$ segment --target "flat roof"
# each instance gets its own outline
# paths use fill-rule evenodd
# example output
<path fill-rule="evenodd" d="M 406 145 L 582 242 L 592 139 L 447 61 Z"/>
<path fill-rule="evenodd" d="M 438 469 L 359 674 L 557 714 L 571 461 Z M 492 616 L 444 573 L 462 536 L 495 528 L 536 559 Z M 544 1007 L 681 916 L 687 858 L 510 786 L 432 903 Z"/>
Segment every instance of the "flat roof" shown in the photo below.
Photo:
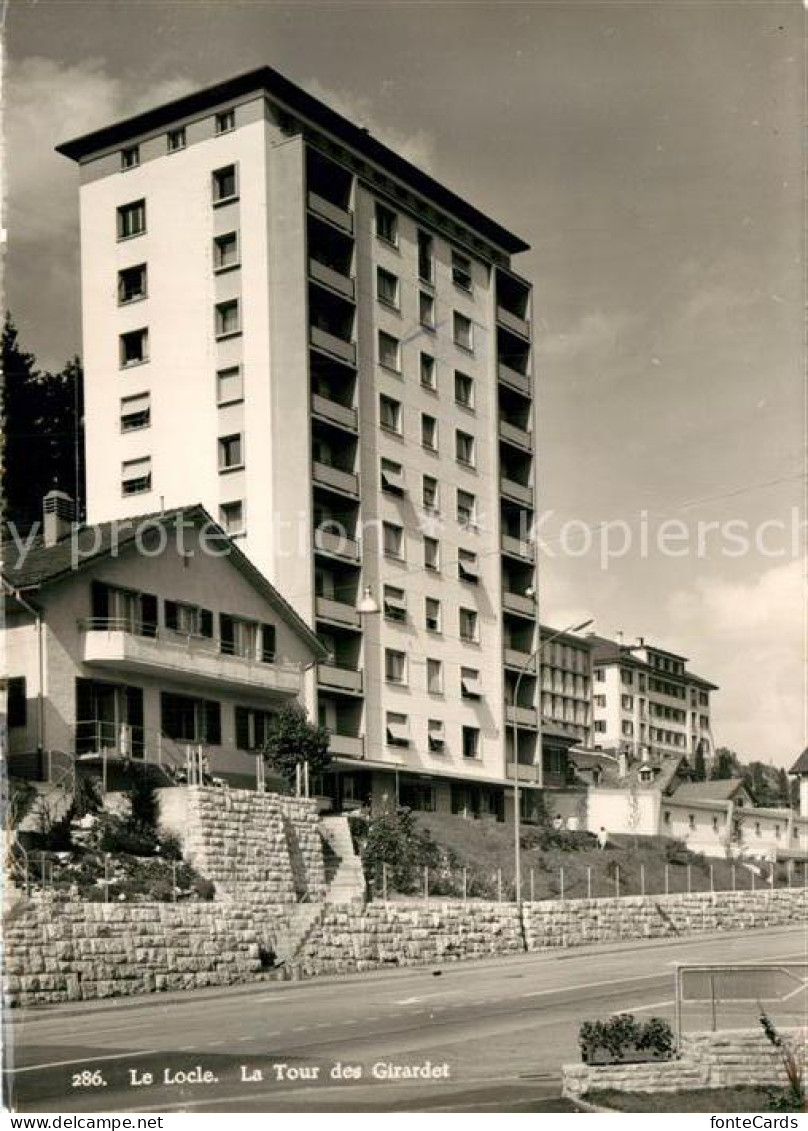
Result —
<path fill-rule="evenodd" d="M 176 120 L 196 114 L 257 91 L 262 91 L 302 118 L 326 131 L 354 150 L 378 164 L 510 254 L 530 250 L 527 243 L 372 136 L 367 130 L 357 126 L 268 65 L 218 83 L 58 145 L 55 151 L 78 162 L 97 152 L 123 144 L 134 137 L 166 127 Z"/>

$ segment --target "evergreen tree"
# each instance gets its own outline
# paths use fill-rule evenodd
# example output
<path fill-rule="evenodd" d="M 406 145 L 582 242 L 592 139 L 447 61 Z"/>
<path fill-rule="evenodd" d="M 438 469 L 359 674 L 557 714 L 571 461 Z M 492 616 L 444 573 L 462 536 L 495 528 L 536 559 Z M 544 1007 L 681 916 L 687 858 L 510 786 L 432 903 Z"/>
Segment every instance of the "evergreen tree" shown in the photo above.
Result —
<path fill-rule="evenodd" d="M 707 773 L 703 747 L 702 743 L 698 742 L 695 753 L 692 774 L 693 780 L 698 782 L 705 781 L 707 777 Z"/>
<path fill-rule="evenodd" d="M 791 795 L 789 778 L 786 769 L 780 766 L 777 776 L 779 797 L 778 804 L 785 807 L 789 807 Z"/>
<path fill-rule="evenodd" d="M 712 780 L 725 780 L 736 776 L 738 768 L 738 762 L 737 757 L 734 752 L 724 747 L 719 747 L 716 751 L 713 763 L 711 776 Z"/>

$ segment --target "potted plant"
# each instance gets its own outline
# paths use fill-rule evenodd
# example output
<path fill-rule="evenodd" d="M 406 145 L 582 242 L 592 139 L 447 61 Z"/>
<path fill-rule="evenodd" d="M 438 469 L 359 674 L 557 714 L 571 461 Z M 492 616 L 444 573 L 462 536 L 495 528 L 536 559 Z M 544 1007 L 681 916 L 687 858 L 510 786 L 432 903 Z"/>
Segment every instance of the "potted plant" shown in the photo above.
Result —
<path fill-rule="evenodd" d="M 632 1014 L 617 1014 L 604 1021 L 584 1022 L 579 1030 L 579 1043 L 583 1062 L 594 1065 L 636 1063 L 669 1059 L 673 1056 L 674 1046 L 673 1032 L 668 1022 L 661 1018 L 651 1017 L 643 1025 Z"/>

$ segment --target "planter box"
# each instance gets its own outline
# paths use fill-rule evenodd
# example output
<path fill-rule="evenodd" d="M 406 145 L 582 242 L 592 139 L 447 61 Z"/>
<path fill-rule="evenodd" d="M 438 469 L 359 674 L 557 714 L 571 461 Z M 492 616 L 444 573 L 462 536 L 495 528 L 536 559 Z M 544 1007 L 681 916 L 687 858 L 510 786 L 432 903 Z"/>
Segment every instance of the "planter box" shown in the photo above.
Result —
<path fill-rule="evenodd" d="M 601 1045 L 592 1049 L 586 1054 L 582 1054 L 583 1063 L 594 1066 L 601 1065 L 628 1064 L 664 1061 L 673 1059 L 673 1053 L 668 1054 L 655 1049 L 638 1049 L 633 1046 L 626 1047 L 620 1054 L 615 1054 Z"/>

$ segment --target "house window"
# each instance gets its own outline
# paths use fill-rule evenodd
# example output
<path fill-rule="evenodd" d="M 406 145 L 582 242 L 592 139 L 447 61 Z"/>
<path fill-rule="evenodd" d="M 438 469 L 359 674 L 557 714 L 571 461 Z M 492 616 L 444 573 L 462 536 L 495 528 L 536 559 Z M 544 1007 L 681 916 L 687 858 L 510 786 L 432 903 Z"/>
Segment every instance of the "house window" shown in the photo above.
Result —
<path fill-rule="evenodd" d="M 383 304 L 395 309 L 399 309 L 399 280 L 396 275 L 378 266 L 377 271 L 377 299 Z"/>
<path fill-rule="evenodd" d="M 421 280 L 428 283 L 432 283 L 434 279 L 434 259 L 433 255 L 434 243 L 433 238 L 425 232 L 419 230 L 417 235 L 418 247 L 418 275 Z"/>
<path fill-rule="evenodd" d="M 122 494 L 125 496 L 149 492 L 151 488 L 152 474 L 150 456 L 138 459 L 127 461 L 122 463 Z"/>
<path fill-rule="evenodd" d="M 596 682 L 605 682 L 605 676 L 604 669 L 600 668 L 594 668 L 594 678 Z M 605 704 L 605 698 L 604 700 L 604 706 Z"/>
<path fill-rule="evenodd" d="M 459 405 L 465 408 L 473 408 L 474 400 L 474 382 L 472 378 L 463 372 L 455 371 L 455 402 Z"/>
<path fill-rule="evenodd" d="M 695 830 L 696 826 L 695 816 L 692 814 L 688 814 L 688 824 L 690 831 Z"/>
<path fill-rule="evenodd" d="M 440 568 L 440 563 L 439 540 L 428 536 L 424 536 L 424 567 L 428 570 L 438 572 Z"/>
<path fill-rule="evenodd" d="M 213 637 L 213 615 L 211 611 L 191 604 L 169 600 L 164 600 L 164 617 L 165 627 L 170 630 L 186 636 L 197 636 L 210 639 Z"/>
<path fill-rule="evenodd" d="M 458 575 L 460 580 L 474 584 L 479 582 L 478 556 L 476 552 L 460 548 L 458 550 Z"/>
<path fill-rule="evenodd" d="M 436 513 L 439 509 L 439 489 L 438 480 L 432 476 L 424 475 L 422 483 L 422 500 L 424 509 Z"/>
<path fill-rule="evenodd" d="M 397 247 L 398 241 L 398 218 L 395 212 L 380 203 L 376 203 L 375 210 L 375 218 L 376 234 L 378 238 Z"/>
<path fill-rule="evenodd" d="M 452 280 L 455 285 L 466 291 L 471 292 L 472 288 L 472 276 L 471 261 L 465 256 L 455 251 L 452 251 Z"/>
<path fill-rule="evenodd" d="M 221 745 L 221 711 L 219 702 L 198 699 L 166 692 L 160 694 L 161 710 L 161 732 L 168 737 L 181 742 L 202 743 L 216 746 Z"/>
<path fill-rule="evenodd" d="M 119 346 L 120 366 L 126 367 L 143 363 L 149 360 L 148 343 L 148 330 L 143 328 L 120 335 Z"/>
<path fill-rule="evenodd" d="M 147 267 L 145 263 L 135 266 L 120 270 L 118 274 L 118 303 L 122 305 L 147 297 Z"/>
<path fill-rule="evenodd" d="M 406 655 L 402 652 L 390 649 L 385 649 L 385 676 L 386 682 L 401 685 L 406 685 L 407 680 L 406 675 Z"/>
<path fill-rule="evenodd" d="M 243 441 L 241 433 L 237 433 L 218 438 L 218 451 L 219 471 L 227 471 L 243 467 Z"/>
<path fill-rule="evenodd" d="M 663 820 L 666 825 L 670 825 L 671 821 L 671 815 L 670 811 L 666 810 L 663 815 Z"/>
<path fill-rule="evenodd" d="M 712 816 L 712 824 L 713 832 L 717 834 L 719 830 L 719 821 L 717 816 Z"/>
<path fill-rule="evenodd" d="M 265 746 L 274 717 L 272 712 L 257 709 L 235 706 L 235 721 L 236 747 L 243 750 L 252 751 L 262 750 Z"/>
<path fill-rule="evenodd" d="M 593 698 L 594 706 L 601 707 L 605 708 L 607 700 L 605 695 L 595 695 Z"/>
<path fill-rule="evenodd" d="M 236 164 L 232 164 L 213 171 L 212 176 L 212 193 L 214 205 L 236 199 L 238 193 L 237 172 Z"/>
<path fill-rule="evenodd" d="M 240 312 L 238 299 L 234 299 L 216 304 L 215 311 L 215 331 L 217 339 L 240 333 Z"/>
<path fill-rule="evenodd" d="M 419 294 L 419 319 L 421 324 L 428 328 L 434 329 L 435 323 L 435 300 L 434 296 L 422 290 Z"/>
<path fill-rule="evenodd" d="M 431 451 L 438 451 L 438 422 L 433 416 L 426 414 L 422 414 L 421 419 L 421 430 L 422 446 Z"/>
<path fill-rule="evenodd" d="M 633 710 L 634 700 L 632 695 L 622 695 L 621 700 L 622 708 L 625 710 Z"/>
<path fill-rule="evenodd" d="M 467 529 L 474 529 L 476 526 L 476 499 L 474 495 L 466 491 L 458 490 L 457 495 L 456 515 L 458 524 Z"/>
<path fill-rule="evenodd" d="M 9 728 L 24 727 L 27 723 L 27 698 L 25 677 L 12 677 L 7 680 L 7 722 Z"/>
<path fill-rule="evenodd" d="M 126 432 L 148 427 L 150 423 L 150 393 L 146 392 L 138 395 L 121 398 L 120 423 L 121 432 Z"/>
<path fill-rule="evenodd" d="M 145 198 L 141 200 L 124 205 L 117 208 L 117 234 L 119 239 L 127 239 L 145 233 L 146 229 L 146 205 Z"/>
<path fill-rule="evenodd" d="M 469 467 L 473 467 L 475 463 L 475 440 L 473 436 L 460 430 L 456 430 L 456 456 L 457 462 Z"/>
<path fill-rule="evenodd" d="M 600 733 L 606 733 L 606 724 L 605 720 L 595 720 L 594 725 L 594 731 Z"/>
<path fill-rule="evenodd" d="M 482 698 L 482 687 L 480 683 L 480 674 L 478 670 L 465 667 L 462 667 L 460 672 L 461 680 L 461 698 L 467 699 L 478 700 Z"/>
<path fill-rule="evenodd" d="M 140 163 L 140 153 L 138 144 L 121 150 L 121 170 L 124 171 L 138 167 Z"/>
<path fill-rule="evenodd" d="M 436 366 L 434 357 L 427 353 L 421 352 L 420 357 L 420 383 L 425 388 L 435 391 L 437 387 Z"/>
<path fill-rule="evenodd" d="M 217 405 L 222 406 L 243 400 L 243 375 L 240 366 L 234 366 L 216 371 Z"/>
<path fill-rule="evenodd" d="M 459 610 L 459 634 L 461 639 L 468 642 L 476 642 L 478 639 L 478 619 L 476 611 L 461 607 Z"/>
<path fill-rule="evenodd" d="M 441 631 L 441 605 L 438 599 L 427 597 L 425 600 L 425 622 L 426 628 L 430 631 L 438 633 Z"/>
<path fill-rule="evenodd" d="M 380 394 L 379 403 L 379 420 L 381 428 L 390 431 L 400 434 L 402 429 L 401 424 L 401 403 L 398 401 L 384 394 Z"/>
<path fill-rule="evenodd" d="M 430 752 L 438 753 L 443 751 L 445 743 L 444 734 L 444 724 L 442 720 L 429 719 L 427 731 L 428 739 L 428 745 Z"/>
<path fill-rule="evenodd" d="M 633 686 L 633 676 L 632 672 L 628 670 L 622 669 L 621 672 L 621 680 L 624 685 L 629 686 Z"/>
<path fill-rule="evenodd" d="M 633 723 L 630 721 L 624 720 L 621 725 L 621 730 L 623 735 L 629 737 L 633 736 L 634 730 Z"/>
<path fill-rule="evenodd" d="M 276 634 L 275 625 L 263 624 L 222 613 L 219 618 L 220 640 L 220 650 L 223 654 L 270 663 L 274 661 L 276 650 Z"/>
<path fill-rule="evenodd" d="M 213 245 L 214 255 L 214 270 L 218 272 L 239 266 L 240 259 L 237 233 L 234 231 L 215 237 Z"/>
<path fill-rule="evenodd" d="M 383 492 L 392 494 L 401 495 L 405 493 L 404 471 L 403 466 L 399 463 L 382 457 L 380 466 L 381 470 L 381 487 Z"/>
<path fill-rule="evenodd" d="M 443 694 L 443 666 L 440 660 L 431 658 L 427 658 L 426 664 L 427 680 L 427 689 L 429 693 L 436 695 Z"/>
<path fill-rule="evenodd" d="M 397 338 L 385 332 L 380 330 L 378 334 L 379 362 L 381 366 L 392 370 L 398 373 L 401 367 L 400 358 L 400 343 Z"/>
<path fill-rule="evenodd" d="M 232 537 L 243 535 L 245 531 L 244 503 L 241 499 L 222 504 L 219 509 L 219 522 L 225 533 Z"/>
<path fill-rule="evenodd" d="M 383 547 L 385 556 L 399 560 L 404 560 L 403 545 L 403 528 L 395 524 L 385 522 L 383 525 Z"/>
<path fill-rule="evenodd" d="M 230 109 L 216 114 L 215 123 L 215 131 L 217 135 L 231 131 L 235 128 L 235 109 Z"/>
<path fill-rule="evenodd" d="M 396 712 L 387 711 L 386 716 L 386 740 L 388 745 L 395 746 L 405 747 L 409 745 L 409 724 L 407 715 Z"/>
<path fill-rule="evenodd" d="M 473 336 L 472 323 L 470 319 L 455 310 L 453 318 L 454 342 L 462 348 L 468 351 L 473 351 Z"/>
<path fill-rule="evenodd" d="M 167 152 L 172 153 L 186 148 L 186 131 L 184 126 L 168 131 L 166 136 L 167 146 Z"/>
<path fill-rule="evenodd" d="M 386 619 L 399 622 L 406 622 L 407 618 L 407 614 L 406 595 L 404 590 L 390 585 L 384 585 L 383 600 L 384 614 Z"/>
<path fill-rule="evenodd" d="M 480 756 L 480 732 L 478 728 L 466 726 L 462 726 L 462 754 L 465 759 L 478 759 Z"/>

